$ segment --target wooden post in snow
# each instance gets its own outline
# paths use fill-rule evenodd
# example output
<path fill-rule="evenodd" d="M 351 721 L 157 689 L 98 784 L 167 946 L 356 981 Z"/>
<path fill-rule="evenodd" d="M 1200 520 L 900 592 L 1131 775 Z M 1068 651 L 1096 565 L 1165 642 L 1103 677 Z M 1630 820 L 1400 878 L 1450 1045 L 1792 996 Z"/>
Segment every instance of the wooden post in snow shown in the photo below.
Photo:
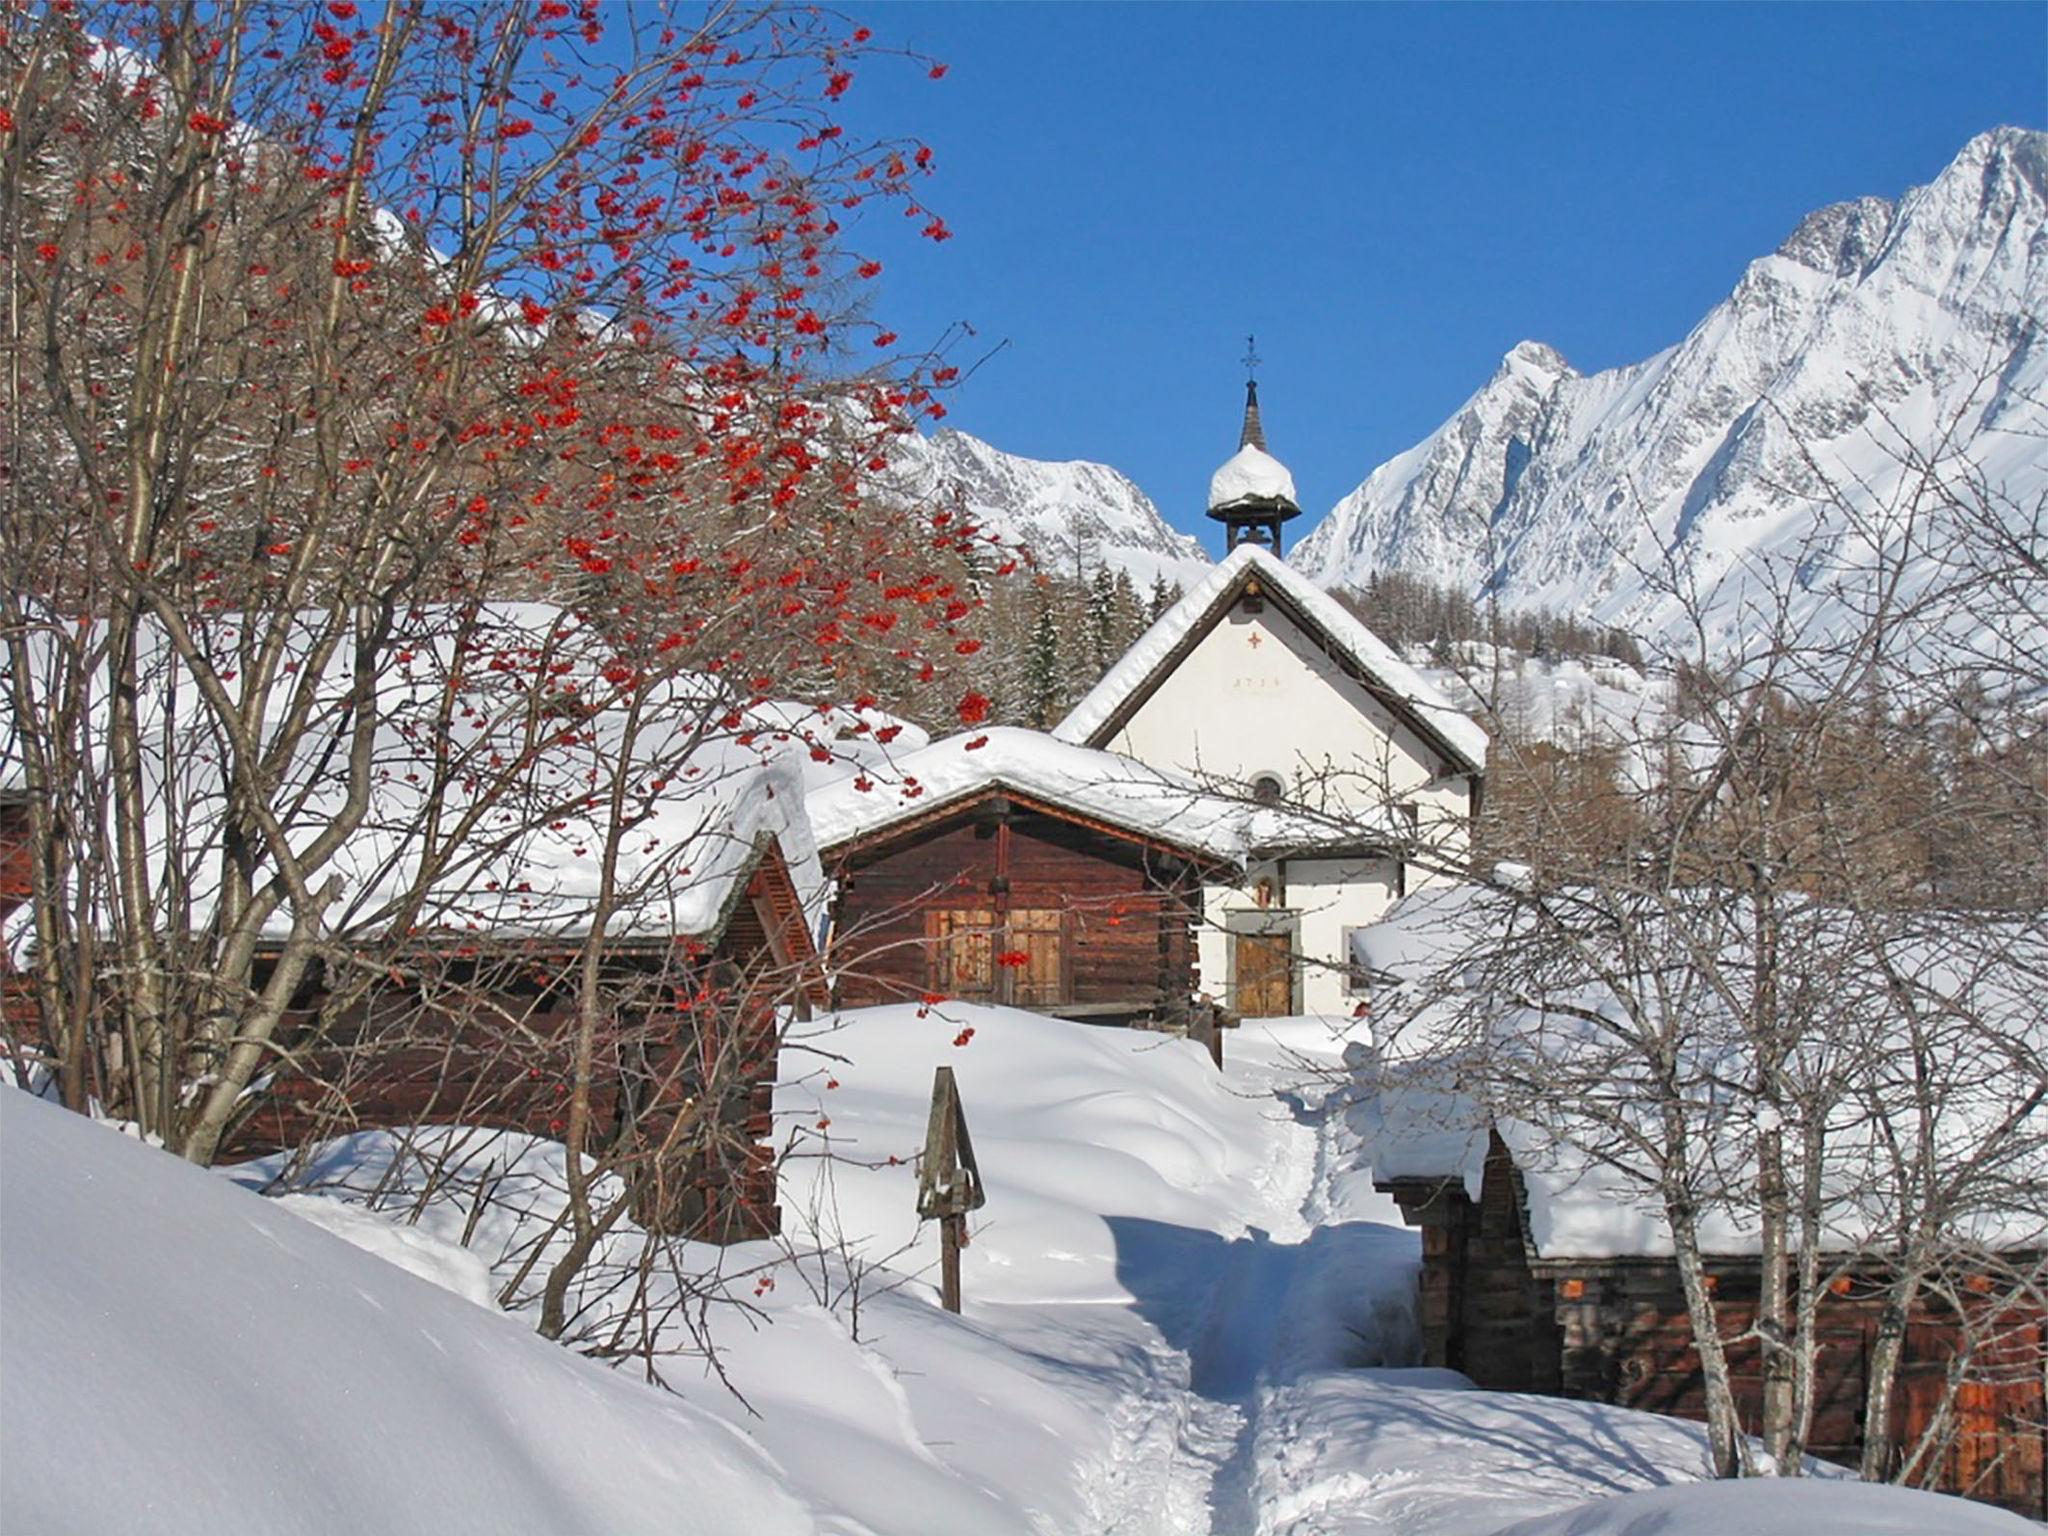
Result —
<path fill-rule="evenodd" d="M 942 1268 L 942 1305 L 955 1315 L 961 1312 L 960 1250 L 968 1244 L 966 1216 L 983 1205 L 985 1198 L 952 1068 L 936 1067 L 926 1142 L 921 1165 L 917 1207 L 919 1217 L 941 1222 Z"/>

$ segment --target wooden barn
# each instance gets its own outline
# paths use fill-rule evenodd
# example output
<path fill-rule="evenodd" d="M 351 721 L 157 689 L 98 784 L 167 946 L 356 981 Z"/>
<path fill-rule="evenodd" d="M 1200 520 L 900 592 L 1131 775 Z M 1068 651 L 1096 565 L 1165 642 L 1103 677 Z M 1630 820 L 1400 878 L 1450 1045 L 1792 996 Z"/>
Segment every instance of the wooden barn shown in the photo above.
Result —
<path fill-rule="evenodd" d="M 851 1007 L 935 996 L 1035 1009 L 1090 1022 L 1179 1030 L 1195 1025 L 1196 939 L 1204 883 L 1234 878 L 1243 865 L 1234 850 L 1242 815 L 1184 782 L 1114 756 L 1018 729 L 999 729 L 938 742 L 812 796 L 811 809 L 826 872 L 836 883 L 829 956 L 835 972 L 834 1003 Z"/>
<path fill-rule="evenodd" d="M 665 846 L 661 874 L 621 884 L 635 894 L 615 918 L 599 967 L 609 1012 L 599 1025 L 593 1135 L 635 1179 L 634 1214 L 643 1226 L 724 1243 L 779 1231 L 771 1132 L 772 1095 L 784 1022 L 828 1000 L 810 921 L 821 885 L 806 824 L 787 822 L 776 807 L 802 793 L 796 771 L 747 767 L 681 796 L 667 814 L 683 830 Z M 553 920 L 529 920 L 498 895 L 489 898 L 509 919 L 494 923 L 451 896 L 442 919 L 396 947 L 373 925 L 357 945 L 359 960 L 393 979 L 343 990 L 315 964 L 270 1044 L 275 1059 L 253 1081 L 217 1155 L 226 1163 L 291 1152 L 365 1129 L 461 1125 L 561 1138 L 577 1048 L 581 894 L 572 894 Z M 0 791 L 0 919 L 27 898 L 29 853 L 25 800 Z M 49 1057 L 30 980 L 0 967 L 8 1042 L 30 1063 Z M 411 866 L 379 849 L 381 876 L 402 888 Z M 270 962 L 260 957 L 255 980 L 261 986 Z"/>
<path fill-rule="evenodd" d="M 1502 1137 L 1488 1135 L 1479 1195 L 1473 1199 L 1462 1176 L 1407 1175 L 1379 1180 L 1424 1241 L 1419 1302 L 1426 1364 L 1458 1369 L 1484 1388 L 1558 1395 L 1705 1420 L 1704 1390 L 1688 1311 L 1673 1258 L 1653 1252 L 1584 1256 L 1542 1254 L 1532 1236 L 1525 1179 Z M 2048 1519 L 2043 1449 L 2048 1449 L 2048 1400 L 2044 1400 L 2044 1361 L 2048 1361 L 2048 1315 L 2036 1308 L 2002 1309 L 1988 1345 L 1978 1345 L 1970 1376 L 1953 1393 L 1954 1431 L 1931 1485 Z M 1881 1281 L 1852 1274 L 1831 1287 L 1821 1306 L 1817 1390 L 1809 1453 L 1853 1466 L 1863 1454 L 1868 1428 L 1863 1421 L 1868 1366 L 1886 1305 Z M 1966 1332 L 1981 1332 L 1984 1321 L 1923 1300 L 1906 1321 L 1905 1353 L 1887 1432 L 1894 1462 L 1940 1412 Z M 1745 1255 L 1708 1255 L 1719 1333 L 1727 1341 L 1734 1393 L 1745 1424 L 1756 1424 L 1763 1389 L 1759 1347 L 1741 1337 L 1754 1321 L 1760 1286 L 1759 1260 Z"/>
<path fill-rule="evenodd" d="M 1376 978 L 1369 1154 L 1374 1182 L 1422 1237 L 1418 1301 L 1426 1364 L 1461 1370 L 1483 1388 L 1562 1395 L 1705 1421 L 1707 1391 L 1664 1186 L 1675 1169 L 1693 1206 L 1691 1227 L 1741 1423 L 1753 1433 L 1764 1424 L 1764 1229 L 1758 1143 L 1769 1104 L 1753 1097 L 1754 1047 L 1729 1021 L 1726 993 L 1704 987 L 1657 1012 L 1697 972 L 1700 951 L 1664 944 L 1686 892 L 1662 890 L 1622 960 L 1610 909 L 1593 908 L 1571 931 L 1571 962 L 1503 981 L 1486 956 L 1530 947 L 1526 905 L 1477 885 L 1417 894 L 1363 936 L 1360 954 Z M 1914 1051 L 1896 1043 L 1881 992 L 1859 996 L 1841 1018 L 1875 1047 L 1854 1063 L 1838 1048 L 1820 1135 L 1787 1154 L 1795 1196 L 1786 1237 L 1794 1279 L 1773 1300 L 1812 1303 L 1813 1378 L 1802 1445 L 1810 1455 L 1858 1467 L 1869 1446 L 1892 1475 L 2048 1519 L 2048 1310 L 2040 1303 L 2048 1204 L 2041 1197 L 2040 1016 L 2032 988 L 2039 958 L 1975 929 L 1964 943 L 1923 912 L 1887 955 L 1925 1012 L 1972 1019 L 1973 1031 Z M 1640 1067 L 1626 1021 L 1648 1015 L 1663 1023 L 1661 1075 Z M 1928 1197 L 1898 1173 L 1900 1159 L 1940 1165 L 1941 1192 Z M 1812 1294 L 1799 1296 L 1798 1234 L 1807 1220 L 1816 1234 Z M 1897 1300 L 1898 1256 L 1910 1242 L 1922 1253 L 1910 1302 Z M 1754 953 L 1738 934 L 1721 953 L 1747 968 Z M 1630 963 L 1670 986 L 1661 994 L 1628 980 Z M 1816 902 L 1806 914 L 1822 936 L 1835 917 Z M 1948 1053 L 1982 1055 L 1949 1071 Z"/>
<path fill-rule="evenodd" d="M 17 789 L 0 786 L 0 924 L 4 922 L 14 911 L 28 900 L 31 892 L 29 809 L 25 796 Z"/>
<path fill-rule="evenodd" d="M 826 1000 L 818 958 L 791 869 L 774 834 L 760 835 L 722 902 L 694 931 L 631 935 L 607 945 L 602 965 L 605 993 L 617 1001 L 601 1035 L 595 1102 L 597 1140 L 645 1147 L 646 1188 L 635 1200 L 635 1216 L 644 1226 L 722 1242 L 775 1234 L 780 1224 L 770 1133 L 782 1021 Z M 560 1139 L 578 1021 L 572 974 L 581 952 L 548 941 L 465 941 L 451 946 L 429 983 L 416 990 L 386 989 L 336 1015 L 317 985 L 307 989 L 291 1026 L 278 1041 L 281 1067 L 266 1077 L 223 1148 L 224 1161 L 248 1160 L 362 1128 L 447 1124 L 515 1130 Z M 664 1153 L 684 1104 L 697 1130 L 686 1157 Z"/>

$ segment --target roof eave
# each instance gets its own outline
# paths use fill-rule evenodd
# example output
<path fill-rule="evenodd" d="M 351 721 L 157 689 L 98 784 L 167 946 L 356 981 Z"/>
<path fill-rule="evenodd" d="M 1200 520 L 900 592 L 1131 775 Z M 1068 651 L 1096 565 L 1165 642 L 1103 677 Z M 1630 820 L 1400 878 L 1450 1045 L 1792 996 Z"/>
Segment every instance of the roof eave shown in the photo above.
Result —
<path fill-rule="evenodd" d="M 1102 830 L 1130 841 L 1160 848 L 1190 863 L 1203 873 L 1241 872 L 1244 864 L 1214 851 L 1117 821 L 1091 809 L 1064 805 L 1047 797 L 1044 792 L 995 777 L 936 800 L 912 813 L 819 844 L 819 856 L 826 862 L 874 844 L 909 834 L 972 807 L 976 802 L 1002 794 L 1034 810 L 1072 823 Z"/>

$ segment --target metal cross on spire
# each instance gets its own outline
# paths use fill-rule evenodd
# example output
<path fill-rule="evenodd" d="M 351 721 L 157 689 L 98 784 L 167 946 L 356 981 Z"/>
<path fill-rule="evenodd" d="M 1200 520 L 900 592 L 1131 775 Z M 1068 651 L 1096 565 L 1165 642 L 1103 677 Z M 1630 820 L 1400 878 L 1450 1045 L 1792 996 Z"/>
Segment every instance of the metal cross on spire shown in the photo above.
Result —
<path fill-rule="evenodd" d="M 1259 411 L 1256 389 L 1256 369 L 1261 361 L 1256 351 L 1255 336 L 1248 335 L 1246 352 L 1242 360 L 1247 370 L 1245 409 L 1239 447 L 1252 446 L 1265 451 L 1266 443 Z"/>

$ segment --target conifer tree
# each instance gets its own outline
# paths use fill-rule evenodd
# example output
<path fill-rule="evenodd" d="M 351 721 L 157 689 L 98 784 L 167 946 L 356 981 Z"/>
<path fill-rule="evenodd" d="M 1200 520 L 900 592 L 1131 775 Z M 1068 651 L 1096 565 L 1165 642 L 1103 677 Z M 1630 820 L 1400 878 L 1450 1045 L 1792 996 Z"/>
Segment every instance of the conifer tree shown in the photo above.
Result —
<path fill-rule="evenodd" d="M 1118 652 L 1114 634 L 1114 583 L 1107 566 L 1098 566 L 1088 588 L 1087 615 L 1088 659 L 1098 677 Z"/>
<path fill-rule="evenodd" d="M 1065 691 L 1059 652 L 1059 631 L 1054 612 L 1053 597 L 1049 586 L 1040 586 L 1037 611 L 1026 650 L 1023 677 L 1023 699 L 1029 724 L 1040 730 L 1049 728 L 1064 705 Z"/>
<path fill-rule="evenodd" d="M 1155 621 L 1171 606 L 1173 599 L 1169 594 L 1168 585 L 1163 574 L 1155 574 L 1147 599 L 1145 610 L 1145 620 L 1148 625 Z"/>
<path fill-rule="evenodd" d="M 1112 647 L 1109 659 L 1112 663 L 1121 657 L 1136 638 L 1144 621 L 1140 599 L 1128 571 L 1119 568 L 1115 574 L 1112 586 L 1110 604 L 1110 635 Z"/>

